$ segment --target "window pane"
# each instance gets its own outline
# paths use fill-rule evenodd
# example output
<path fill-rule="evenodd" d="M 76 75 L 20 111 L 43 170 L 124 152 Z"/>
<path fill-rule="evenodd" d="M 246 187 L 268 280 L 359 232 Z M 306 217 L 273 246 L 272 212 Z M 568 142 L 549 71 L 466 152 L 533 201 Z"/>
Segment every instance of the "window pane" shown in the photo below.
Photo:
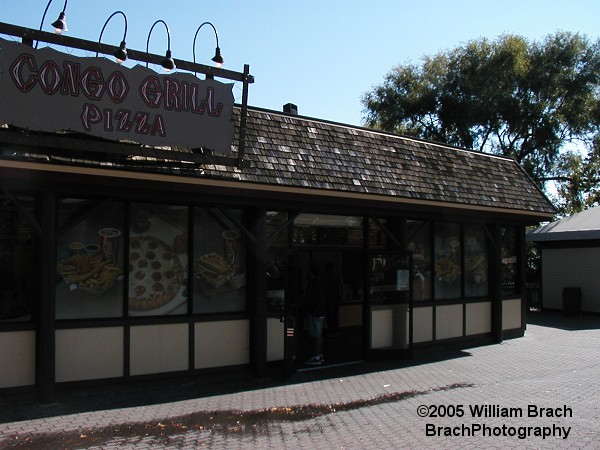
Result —
<path fill-rule="evenodd" d="M 225 214 L 213 208 L 195 208 L 194 213 L 195 224 L 194 233 L 194 293 L 193 312 L 198 313 L 237 312 L 246 310 L 245 281 L 245 247 L 242 233 L 236 224 L 241 222 L 241 211 L 228 209 Z"/>
<path fill-rule="evenodd" d="M 294 235 L 293 233 L 294 244 L 301 245 L 329 245 L 362 246 L 363 238 L 362 225 L 363 221 L 362 217 L 329 215 L 319 214 L 300 214 L 294 221 Z"/>
<path fill-rule="evenodd" d="M 380 227 L 378 223 L 386 224 L 386 219 L 382 218 L 376 221 L 371 218 L 369 218 L 368 224 L 369 228 L 368 233 L 369 233 L 368 244 L 370 248 L 380 248 L 385 249 L 387 245 L 387 236 Z"/>
<path fill-rule="evenodd" d="M 187 284 L 188 247 L 187 240 L 188 218 L 188 208 L 184 206 L 172 206 L 136 203 L 131 205 L 130 214 L 129 263 L 128 311 L 132 316 L 150 315 L 187 314 L 188 289 Z"/>
<path fill-rule="evenodd" d="M 435 225 L 435 299 L 454 299 L 461 297 L 461 252 L 460 229 L 459 224 L 447 224 L 441 223 Z"/>
<path fill-rule="evenodd" d="M 431 300 L 432 270 L 431 228 L 430 224 L 420 221 L 413 221 L 409 220 L 407 223 L 407 233 L 408 243 L 407 250 L 413 253 L 413 300 Z"/>
<path fill-rule="evenodd" d="M 504 297 L 518 294 L 518 288 L 517 286 L 519 261 L 518 260 L 518 246 L 517 229 L 514 227 L 507 227 L 502 229 L 503 238 L 502 253 L 502 267 L 503 295 Z"/>
<path fill-rule="evenodd" d="M 289 226 L 287 226 L 288 218 L 288 214 L 285 212 L 267 211 L 266 215 L 267 233 L 267 239 L 268 237 L 267 245 L 270 247 L 288 247 L 288 232 Z"/>
<path fill-rule="evenodd" d="M 408 301 L 408 294 L 410 287 L 409 268 L 407 255 L 395 254 L 379 254 L 373 255 L 370 259 L 370 297 L 371 303 L 382 303 Z"/>
<path fill-rule="evenodd" d="M 465 225 L 465 297 L 484 297 L 488 295 L 488 255 L 485 231 L 481 225 Z"/>
<path fill-rule="evenodd" d="M 57 270 L 59 278 L 56 289 L 56 319 L 69 319 L 115 317 L 123 316 L 123 257 L 122 232 L 124 225 L 124 205 L 118 202 L 70 198 L 64 198 L 59 201 L 58 208 Z"/>
<path fill-rule="evenodd" d="M 287 249 L 289 232 L 288 213 L 276 211 L 267 211 L 266 215 L 267 249 L 266 276 L 267 274 L 267 301 L 268 313 L 270 317 L 281 317 L 286 298 L 287 276 L 289 256 Z"/>
<path fill-rule="evenodd" d="M 31 309 L 36 266 L 35 265 L 35 234 L 29 223 L 16 205 L 5 196 L 0 195 L 0 321 L 7 320 L 31 320 Z M 24 207 L 30 215 L 34 216 L 33 207 L 33 197 L 19 196 L 17 200 L 20 206 Z"/>

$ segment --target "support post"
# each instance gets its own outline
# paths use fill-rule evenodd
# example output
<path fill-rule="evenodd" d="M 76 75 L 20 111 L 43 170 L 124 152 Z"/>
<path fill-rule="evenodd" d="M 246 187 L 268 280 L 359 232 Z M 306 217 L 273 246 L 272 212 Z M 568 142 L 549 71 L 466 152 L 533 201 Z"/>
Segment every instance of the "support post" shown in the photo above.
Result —
<path fill-rule="evenodd" d="M 40 203 L 40 221 L 42 234 L 39 238 L 39 269 L 40 277 L 37 314 L 36 352 L 36 384 L 38 401 L 42 404 L 53 403 L 55 398 L 55 300 L 56 288 L 55 284 L 56 264 L 56 198 L 54 193 L 43 192 L 38 199 Z"/>
<path fill-rule="evenodd" d="M 255 241 L 248 246 L 249 250 L 247 261 L 247 293 L 250 305 L 251 313 L 250 338 L 250 359 L 252 375 L 257 378 L 266 376 L 267 344 L 267 301 L 266 258 L 267 253 L 266 246 L 266 212 L 264 208 L 255 208 L 247 213 L 247 227 L 255 237 Z"/>
<path fill-rule="evenodd" d="M 242 168 L 245 152 L 246 122 L 247 121 L 248 107 L 248 97 L 249 83 L 252 81 L 249 72 L 249 65 L 244 65 L 243 79 L 242 102 L 240 114 L 241 114 L 240 121 L 239 139 L 238 152 L 238 168 Z"/>
<path fill-rule="evenodd" d="M 519 248 L 518 258 L 519 276 L 517 281 L 519 288 L 519 292 L 521 300 L 521 331 L 524 335 L 527 325 L 527 316 L 529 311 L 527 297 L 527 271 L 528 263 L 527 259 L 526 236 L 526 230 L 524 226 L 518 226 Z"/>
<path fill-rule="evenodd" d="M 492 244 L 490 250 L 490 258 L 491 284 L 492 318 L 492 333 L 496 343 L 502 343 L 503 339 L 503 332 L 502 319 L 503 313 L 502 302 L 503 298 L 502 291 L 502 239 L 501 226 L 494 224 L 491 232 L 492 240 Z"/>

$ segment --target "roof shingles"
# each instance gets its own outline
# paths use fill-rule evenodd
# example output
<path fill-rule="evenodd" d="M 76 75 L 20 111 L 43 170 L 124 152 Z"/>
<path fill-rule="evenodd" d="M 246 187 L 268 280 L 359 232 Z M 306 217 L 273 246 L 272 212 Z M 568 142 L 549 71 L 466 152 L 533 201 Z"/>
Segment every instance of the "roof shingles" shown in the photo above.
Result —
<path fill-rule="evenodd" d="M 402 136 L 274 112 L 248 108 L 244 160 L 249 163 L 248 167 L 239 168 L 217 164 L 195 164 L 181 160 L 181 149 L 174 149 L 171 161 L 182 166 L 160 164 L 165 159 L 165 148 L 156 157 L 157 165 L 144 164 L 144 171 L 186 175 L 286 187 L 319 189 L 323 190 L 404 198 L 412 202 L 430 201 L 477 207 L 500 208 L 548 216 L 554 214 L 554 208 L 517 163 L 509 159 Z M 232 155 L 237 157 L 240 109 L 235 107 L 233 120 L 237 135 L 232 144 Z M 128 168 L 144 158 L 122 159 L 111 167 Z M 92 166 L 103 165 L 102 160 L 85 159 L 72 162 Z M 37 152 L 21 154 L 17 157 L 36 158 Z M 49 163 L 58 160 L 50 158 Z"/>
<path fill-rule="evenodd" d="M 509 159 L 391 134 L 299 117 L 249 109 L 247 122 L 245 159 L 251 161 L 251 166 L 240 173 L 240 180 L 252 181 L 259 179 L 261 183 L 375 194 L 478 206 L 497 207 L 551 214 L 555 211 L 552 206 L 516 162 Z M 205 176 L 227 177 L 232 168 L 217 171 L 205 170 Z"/>

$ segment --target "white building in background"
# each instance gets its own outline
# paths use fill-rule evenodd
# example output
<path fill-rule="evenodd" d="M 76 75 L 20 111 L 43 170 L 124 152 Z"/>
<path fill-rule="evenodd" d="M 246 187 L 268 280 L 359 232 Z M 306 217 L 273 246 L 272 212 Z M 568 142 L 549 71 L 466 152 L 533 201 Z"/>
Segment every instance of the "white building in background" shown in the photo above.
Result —
<path fill-rule="evenodd" d="M 581 288 L 581 312 L 600 312 L 600 207 L 595 207 L 540 227 L 527 234 L 527 239 L 538 244 L 541 250 L 542 260 L 542 304 L 544 309 L 563 309 L 563 288 Z"/>

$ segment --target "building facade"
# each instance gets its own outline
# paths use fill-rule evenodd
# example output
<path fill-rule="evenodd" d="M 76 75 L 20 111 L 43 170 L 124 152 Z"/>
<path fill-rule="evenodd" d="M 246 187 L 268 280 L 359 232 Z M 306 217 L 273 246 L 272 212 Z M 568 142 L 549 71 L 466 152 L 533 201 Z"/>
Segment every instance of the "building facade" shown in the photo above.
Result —
<path fill-rule="evenodd" d="M 513 160 L 424 141 L 275 111 L 248 109 L 243 160 L 239 165 L 197 162 L 195 151 L 179 147 L 144 148 L 130 143 L 100 141 L 78 133 L 38 133 L 5 125 L 0 131 L 0 234 L 2 282 L 0 305 L 0 389 L 36 388 L 42 399 L 50 399 L 56 384 L 98 382 L 246 368 L 263 377 L 273 368 L 292 374 L 310 354 L 312 344 L 306 333 L 305 304 L 311 266 L 330 267 L 341 291 L 339 300 L 327 314 L 324 364 L 380 358 L 402 358 L 439 346 L 462 347 L 522 336 L 525 330 L 524 275 L 525 227 L 552 218 L 554 208 Z M 236 136 L 240 135 L 239 108 L 235 107 Z M 239 151 L 234 139 L 233 156 Z"/>

